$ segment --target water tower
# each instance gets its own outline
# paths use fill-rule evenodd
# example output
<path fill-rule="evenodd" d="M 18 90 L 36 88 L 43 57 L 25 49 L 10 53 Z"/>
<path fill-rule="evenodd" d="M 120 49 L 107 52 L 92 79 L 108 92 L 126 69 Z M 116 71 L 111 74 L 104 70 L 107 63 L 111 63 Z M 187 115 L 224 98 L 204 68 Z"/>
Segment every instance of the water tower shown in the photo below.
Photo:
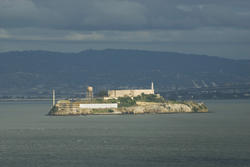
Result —
<path fill-rule="evenodd" d="M 87 92 L 86 97 L 88 99 L 92 99 L 93 97 L 93 87 L 92 86 L 88 86 L 87 88 Z"/>

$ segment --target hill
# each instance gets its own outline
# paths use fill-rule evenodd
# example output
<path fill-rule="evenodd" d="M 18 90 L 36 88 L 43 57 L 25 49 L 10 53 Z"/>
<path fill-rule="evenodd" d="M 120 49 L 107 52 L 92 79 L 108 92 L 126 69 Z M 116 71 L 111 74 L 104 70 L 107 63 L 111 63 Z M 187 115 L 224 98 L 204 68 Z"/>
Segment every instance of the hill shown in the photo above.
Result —
<path fill-rule="evenodd" d="M 86 85 L 92 85 L 99 90 L 115 88 L 142 88 L 149 87 L 151 80 L 155 82 L 157 92 L 167 90 L 191 88 L 212 87 L 227 85 L 248 85 L 250 82 L 250 60 L 235 60 L 203 55 L 184 54 L 180 53 L 133 50 L 125 50 L 108 49 L 104 50 L 88 50 L 77 53 L 66 53 L 42 51 L 20 51 L 0 53 L 0 92 L 2 96 L 15 95 L 35 95 L 46 96 L 50 92 L 52 88 L 55 88 L 59 94 L 73 94 L 81 96 Z"/>

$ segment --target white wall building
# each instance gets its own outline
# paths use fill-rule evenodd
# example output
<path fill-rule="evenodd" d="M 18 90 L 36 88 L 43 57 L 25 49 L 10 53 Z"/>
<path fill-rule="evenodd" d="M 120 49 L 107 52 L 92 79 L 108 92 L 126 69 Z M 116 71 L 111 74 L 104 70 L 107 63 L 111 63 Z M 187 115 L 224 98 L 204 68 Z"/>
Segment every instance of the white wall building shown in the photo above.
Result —
<path fill-rule="evenodd" d="M 85 109 L 105 109 L 114 108 L 118 108 L 118 104 L 116 103 L 102 103 L 100 104 L 80 104 L 80 108 Z"/>

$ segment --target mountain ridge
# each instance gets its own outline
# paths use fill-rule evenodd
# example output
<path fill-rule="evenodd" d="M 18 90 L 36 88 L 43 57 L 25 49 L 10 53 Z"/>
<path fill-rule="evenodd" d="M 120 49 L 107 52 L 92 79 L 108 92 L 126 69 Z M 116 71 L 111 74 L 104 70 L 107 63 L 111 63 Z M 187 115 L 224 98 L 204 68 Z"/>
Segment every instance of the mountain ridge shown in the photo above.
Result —
<path fill-rule="evenodd" d="M 213 58 L 226 59 L 230 60 L 243 61 L 250 61 L 250 59 L 235 59 L 223 57 L 217 56 L 212 56 L 204 54 L 188 53 L 181 52 L 167 51 L 148 50 L 138 49 L 116 49 L 109 48 L 105 49 L 88 49 L 77 52 L 62 52 L 58 51 L 40 50 L 18 50 L 6 51 L 0 52 L 0 56 L 4 54 L 11 54 L 30 53 L 37 53 L 61 54 L 67 54 L 76 55 L 89 53 L 98 52 L 118 52 L 136 52 L 151 53 L 167 54 L 184 55 L 201 56 Z"/>
<path fill-rule="evenodd" d="M 59 90 L 59 92 L 76 92 L 88 85 L 92 85 L 97 89 L 112 89 L 140 87 L 147 87 L 151 81 L 155 82 L 159 91 L 172 89 L 185 88 L 191 88 L 197 85 L 203 86 L 207 85 L 209 86 L 231 84 L 246 84 L 250 83 L 250 60 L 237 60 L 205 55 L 199 55 L 170 52 L 162 52 L 138 50 L 115 49 L 95 50 L 90 49 L 76 53 L 53 52 L 47 51 L 22 51 L 0 52 L 0 93 L 5 95 L 9 93 L 16 94 L 46 94 L 50 89 L 54 88 Z"/>

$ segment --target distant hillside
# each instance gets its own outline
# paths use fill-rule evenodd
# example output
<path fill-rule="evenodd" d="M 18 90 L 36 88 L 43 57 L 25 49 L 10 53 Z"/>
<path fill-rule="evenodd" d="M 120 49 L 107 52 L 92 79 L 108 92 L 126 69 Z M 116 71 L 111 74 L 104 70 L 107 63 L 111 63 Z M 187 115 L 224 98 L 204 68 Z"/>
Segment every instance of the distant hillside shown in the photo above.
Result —
<path fill-rule="evenodd" d="M 78 92 L 83 90 L 86 85 L 92 85 L 99 90 L 103 89 L 129 87 L 133 88 L 146 87 L 150 87 L 150 82 L 155 81 L 156 89 L 160 91 L 178 88 L 205 87 L 214 87 L 219 85 L 232 84 L 246 84 L 250 83 L 250 60 L 234 60 L 216 57 L 168 52 L 143 51 L 137 50 L 121 50 L 107 49 L 105 50 L 88 50 L 77 53 L 65 53 L 41 51 L 33 51 L 11 52 L 0 53 L 0 92 L 2 95 L 15 94 L 46 94 L 53 88 L 62 93 Z"/>

